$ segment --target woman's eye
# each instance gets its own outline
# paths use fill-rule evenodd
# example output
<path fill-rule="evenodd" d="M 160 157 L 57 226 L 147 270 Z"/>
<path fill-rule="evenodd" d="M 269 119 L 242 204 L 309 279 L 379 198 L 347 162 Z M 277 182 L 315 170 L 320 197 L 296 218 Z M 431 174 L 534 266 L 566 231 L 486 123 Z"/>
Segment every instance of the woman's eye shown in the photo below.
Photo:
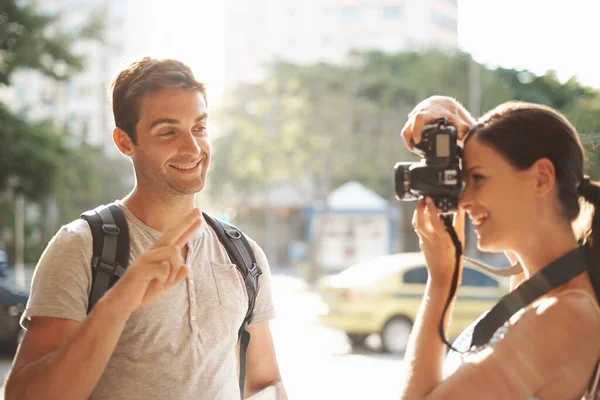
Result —
<path fill-rule="evenodd" d="M 476 174 L 472 174 L 472 179 L 474 183 L 477 183 L 481 181 L 484 177 L 482 175 Z"/>

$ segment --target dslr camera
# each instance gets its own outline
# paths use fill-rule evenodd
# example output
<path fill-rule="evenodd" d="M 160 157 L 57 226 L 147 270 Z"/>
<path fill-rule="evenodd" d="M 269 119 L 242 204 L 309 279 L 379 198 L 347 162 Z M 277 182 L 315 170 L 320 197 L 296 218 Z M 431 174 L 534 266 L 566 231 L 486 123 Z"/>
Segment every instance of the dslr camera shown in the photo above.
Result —
<path fill-rule="evenodd" d="M 434 123 L 423 127 L 421 142 L 414 145 L 415 152 L 424 157 L 418 162 L 399 162 L 395 164 L 395 190 L 397 199 L 404 201 L 417 200 L 422 197 L 432 197 L 441 215 L 448 215 L 458 211 L 458 202 L 463 186 L 461 175 L 462 165 L 462 156 L 461 149 L 457 143 L 457 133 L 456 128 L 449 124 L 445 118 L 440 118 Z"/>

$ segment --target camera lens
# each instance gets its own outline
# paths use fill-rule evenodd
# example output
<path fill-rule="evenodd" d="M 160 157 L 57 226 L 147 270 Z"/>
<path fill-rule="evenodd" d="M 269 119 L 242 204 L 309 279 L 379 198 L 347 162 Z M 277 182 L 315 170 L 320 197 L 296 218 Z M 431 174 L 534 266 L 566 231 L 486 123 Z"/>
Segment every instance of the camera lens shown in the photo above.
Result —
<path fill-rule="evenodd" d="M 417 198 L 410 192 L 411 184 L 409 167 L 414 163 L 408 162 L 399 162 L 394 165 L 395 171 L 395 190 L 396 196 L 398 200 L 413 200 Z"/>

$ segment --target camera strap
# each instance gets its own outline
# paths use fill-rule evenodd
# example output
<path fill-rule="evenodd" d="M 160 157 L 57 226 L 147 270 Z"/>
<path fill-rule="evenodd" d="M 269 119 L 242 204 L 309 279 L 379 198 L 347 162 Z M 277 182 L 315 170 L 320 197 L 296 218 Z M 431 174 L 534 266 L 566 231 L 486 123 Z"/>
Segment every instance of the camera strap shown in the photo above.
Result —
<path fill-rule="evenodd" d="M 528 280 L 523 283 L 516 289 L 503 297 L 474 327 L 471 344 L 471 348 L 487 344 L 497 330 L 507 322 L 515 313 L 531 304 L 535 300 L 552 290 L 568 282 L 578 275 L 588 270 L 589 260 L 586 246 L 582 246 L 568 253 L 545 267 Z"/>
<path fill-rule="evenodd" d="M 459 279 L 460 263 L 463 252 L 462 245 L 453 226 L 453 218 L 450 214 L 440 215 L 446 229 L 450 236 L 455 248 L 455 266 L 449 294 L 439 324 L 439 334 L 442 341 L 451 349 L 458 352 L 446 338 L 444 330 L 444 326 L 445 316 L 446 316 L 454 298 L 458 287 Z"/>

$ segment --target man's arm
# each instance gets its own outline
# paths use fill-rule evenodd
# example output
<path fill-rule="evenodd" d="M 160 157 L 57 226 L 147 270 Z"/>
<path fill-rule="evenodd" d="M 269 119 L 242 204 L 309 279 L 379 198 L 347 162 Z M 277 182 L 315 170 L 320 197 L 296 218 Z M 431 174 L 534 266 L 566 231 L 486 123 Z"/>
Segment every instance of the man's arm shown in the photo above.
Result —
<path fill-rule="evenodd" d="M 164 233 L 158 241 L 141 255 L 114 287 L 105 294 L 81 324 L 73 320 L 33 315 L 27 332 L 5 385 L 5 399 L 80 399 L 89 397 L 100 378 L 110 358 L 127 320 L 136 309 L 154 302 L 187 276 L 187 269 L 183 264 L 181 249 L 201 224 L 198 211 L 194 210 L 175 226 Z"/>
<path fill-rule="evenodd" d="M 33 317 L 15 359 L 14 365 L 7 378 L 5 389 L 6 400 L 17 399 L 80 399 L 89 397 L 101 376 L 107 364 L 125 325 L 127 318 L 112 311 L 110 303 L 103 297 L 83 323 L 66 319 L 46 317 Z"/>
<path fill-rule="evenodd" d="M 287 400 L 287 395 L 284 389 L 280 374 L 268 321 L 264 322 L 251 324 L 247 327 L 251 337 L 247 352 L 246 363 L 246 369 L 247 373 L 246 378 L 245 389 L 246 397 L 250 396 L 264 388 L 272 385 L 276 388 L 278 400 Z"/>

